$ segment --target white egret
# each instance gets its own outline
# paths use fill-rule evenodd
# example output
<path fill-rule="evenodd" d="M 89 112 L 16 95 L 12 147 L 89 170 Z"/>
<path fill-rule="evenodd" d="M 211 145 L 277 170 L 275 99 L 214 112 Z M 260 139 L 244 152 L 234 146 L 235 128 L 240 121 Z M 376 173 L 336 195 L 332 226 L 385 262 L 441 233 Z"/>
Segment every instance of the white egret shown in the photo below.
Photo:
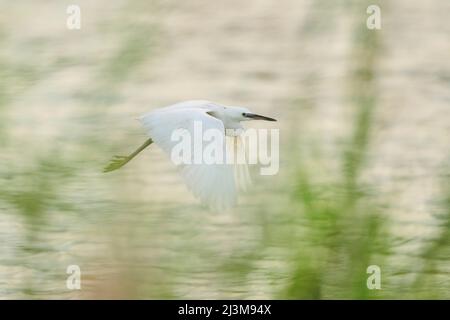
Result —
<path fill-rule="evenodd" d="M 256 120 L 276 121 L 275 119 L 259 115 L 251 112 L 246 108 L 222 105 L 204 100 L 194 100 L 181 102 L 167 107 L 157 109 L 138 118 L 142 123 L 150 138 L 134 152 L 127 156 L 115 156 L 109 164 L 105 167 L 104 172 L 109 172 L 121 168 L 154 142 L 165 152 L 170 155 L 176 143 L 173 139 L 172 135 L 175 130 L 183 130 L 192 135 L 194 134 L 194 122 L 201 122 L 204 129 L 217 129 L 226 141 L 230 129 L 236 130 L 243 129 L 241 121 Z M 249 178 L 247 166 L 243 168 L 238 165 L 197 163 L 179 165 L 182 175 L 187 186 L 196 197 L 200 198 L 201 202 L 213 208 L 224 209 L 233 206 L 236 202 L 238 188 L 242 189 L 246 187 Z"/>

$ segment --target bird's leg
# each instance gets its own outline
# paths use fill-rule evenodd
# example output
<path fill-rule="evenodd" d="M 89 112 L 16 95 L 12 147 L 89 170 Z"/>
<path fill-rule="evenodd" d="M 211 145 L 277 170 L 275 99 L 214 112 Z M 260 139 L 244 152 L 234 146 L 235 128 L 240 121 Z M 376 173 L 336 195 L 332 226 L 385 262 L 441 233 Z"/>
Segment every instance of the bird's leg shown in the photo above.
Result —
<path fill-rule="evenodd" d="M 103 172 L 108 172 L 116 170 L 122 167 L 130 161 L 135 157 L 142 151 L 151 144 L 153 143 L 153 141 L 150 137 L 149 139 L 145 141 L 143 145 L 142 145 L 132 153 L 130 155 L 126 156 L 114 156 L 113 158 L 105 168 L 104 168 Z"/>

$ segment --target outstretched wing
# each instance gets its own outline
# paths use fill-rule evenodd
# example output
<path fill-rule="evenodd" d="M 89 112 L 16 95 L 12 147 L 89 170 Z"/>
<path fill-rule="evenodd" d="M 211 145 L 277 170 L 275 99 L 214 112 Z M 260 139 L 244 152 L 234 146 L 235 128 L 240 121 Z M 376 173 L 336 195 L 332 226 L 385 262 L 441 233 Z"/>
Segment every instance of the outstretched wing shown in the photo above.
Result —
<path fill-rule="evenodd" d="M 179 147 L 180 140 L 173 139 L 176 135 L 180 136 L 183 133 L 191 137 L 190 142 L 191 151 L 189 163 L 175 163 L 179 166 L 186 185 L 196 197 L 200 198 L 202 202 L 215 209 L 225 209 L 231 207 L 236 203 L 237 193 L 235 182 L 233 165 L 226 164 L 226 143 L 224 126 L 222 121 L 210 115 L 207 109 L 195 108 L 174 108 L 149 113 L 139 118 L 151 139 L 169 155 L 174 163 L 173 155 L 174 148 Z M 196 135 L 205 133 L 208 129 L 213 129 L 220 134 L 223 140 L 221 147 L 223 151 L 221 163 L 205 163 L 203 152 L 209 143 L 214 142 L 204 142 L 203 138 Z M 201 162 L 195 162 L 198 157 L 200 157 Z M 199 140 L 202 145 L 198 145 Z"/>

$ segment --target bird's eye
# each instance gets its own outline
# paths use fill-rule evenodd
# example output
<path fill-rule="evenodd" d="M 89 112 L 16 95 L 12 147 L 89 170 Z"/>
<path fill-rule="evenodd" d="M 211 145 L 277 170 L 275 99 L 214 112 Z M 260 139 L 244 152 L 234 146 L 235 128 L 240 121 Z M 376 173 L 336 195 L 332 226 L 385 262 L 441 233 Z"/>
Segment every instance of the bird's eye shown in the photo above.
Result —
<path fill-rule="evenodd" d="M 246 115 L 246 113 L 241 113 L 243 114 L 241 115 L 245 117 Z"/>

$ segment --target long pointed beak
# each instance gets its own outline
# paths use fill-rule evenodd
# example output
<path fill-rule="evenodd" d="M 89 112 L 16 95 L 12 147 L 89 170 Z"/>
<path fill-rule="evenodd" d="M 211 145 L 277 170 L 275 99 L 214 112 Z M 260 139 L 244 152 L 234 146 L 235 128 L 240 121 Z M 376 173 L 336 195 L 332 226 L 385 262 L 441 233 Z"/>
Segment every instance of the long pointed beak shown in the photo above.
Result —
<path fill-rule="evenodd" d="M 260 115 L 252 113 L 245 113 L 244 116 L 251 119 L 256 120 L 275 121 L 277 121 L 276 119 Z"/>

